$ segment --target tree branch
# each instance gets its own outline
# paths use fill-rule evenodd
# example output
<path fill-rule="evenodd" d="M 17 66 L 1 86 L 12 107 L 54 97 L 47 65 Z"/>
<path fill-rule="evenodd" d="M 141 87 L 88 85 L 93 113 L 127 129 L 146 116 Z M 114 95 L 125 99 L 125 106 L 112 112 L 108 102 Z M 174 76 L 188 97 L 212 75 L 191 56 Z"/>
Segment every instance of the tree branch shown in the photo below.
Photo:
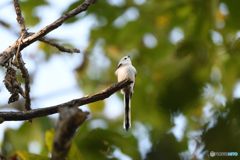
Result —
<path fill-rule="evenodd" d="M 26 31 L 24 19 L 22 16 L 20 6 L 18 0 L 14 0 L 14 5 L 15 11 L 17 15 L 17 20 L 21 28 L 21 32 L 22 34 Z"/>
<path fill-rule="evenodd" d="M 75 48 L 73 49 L 68 49 L 62 46 L 58 43 L 54 42 L 43 37 L 42 37 L 38 40 L 40 41 L 48 44 L 55 47 L 60 51 L 62 52 L 73 53 L 80 53 L 80 50 Z"/>
<path fill-rule="evenodd" d="M 21 37 L 19 41 L 18 42 L 18 46 L 17 51 L 15 56 L 15 60 L 19 61 L 18 62 L 18 66 L 20 69 L 22 74 L 22 78 L 24 78 L 25 84 L 25 96 L 26 94 L 25 109 L 27 110 L 31 110 L 31 104 L 30 93 L 30 89 L 29 76 L 27 68 L 24 66 L 25 64 L 22 58 L 20 51 L 20 49 L 22 41 L 26 36 L 27 30 L 26 30 L 24 18 L 22 16 L 21 9 L 18 0 L 14 0 L 14 6 L 17 16 L 17 20 L 21 28 Z M 30 118 L 29 122 L 33 121 Z"/>
<path fill-rule="evenodd" d="M 25 97 L 26 95 L 25 108 L 27 110 L 31 110 L 31 106 L 30 91 L 30 84 L 28 71 L 22 58 L 22 56 L 20 52 L 18 56 L 18 58 L 17 56 L 19 67 L 19 68 L 21 71 L 22 78 L 24 79 L 25 83 Z"/>
<path fill-rule="evenodd" d="M 57 28 L 63 24 L 64 22 L 80 13 L 87 10 L 89 6 L 97 2 L 97 0 L 85 0 L 83 3 L 76 8 L 60 17 L 59 19 L 42 29 L 33 35 L 24 39 L 23 42 L 23 46 L 20 48 L 22 49 L 29 45 L 30 44 L 34 42 L 40 38 L 44 36 L 53 30 Z"/>
<path fill-rule="evenodd" d="M 64 22 L 80 13 L 88 9 L 89 6 L 97 2 L 97 0 L 85 0 L 83 3 L 76 8 L 60 17 L 59 19 L 45 27 L 36 33 L 28 37 L 23 39 L 20 47 L 20 51 L 29 45 L 38 40 L 53 30 L 57 28 L 63 24 Z M 0 53 L 0 65 L 2 65 L 2 66 L 12 57 L 13 57 L 17 50 L 18 46 L 18 42 L 16 40 L 16 42 L 6 49 L 4 52 Z"/>
<path fill-rule="evenodd" d="M 57 127 L 56 134 L 54 141 L 53 149 L 52 154 L 52 160 L 65 160 L 65 158 L 70 148 L 76 131 L 79 126 L 86 120 L 88 115 L 89 115 L 89 112 L 82 112 L 82 110 L 76 107 L 78 107 L 79 106 L 73 107 L 69 107 L 68 106 L 60 108 L 59 122 Z"/>
<path fill-rule="evenodd" d="M 80 50 L 75 48 L 72 49 L 68 49 L 64 47 L 58 43 L 52 41 L 44 37 L 41 37 L 40 39 L 39 37 L 39 41 L 43 42 L 57 48 L 58 50 L 62 52 L 73 53 L 80 53 Z M 28 32 L 28 36 L 34 35 L 36 33 L 31 33 L 33 32 L 29 33 Z"/>
<path fill-rule="evenodd" d="M 91 103 L 108 98 L 110 96 L 114 93 L 123 88 L 131 84 L 132 82 L 130 78 L 129 78 L 117 83 L 115 83 L 111 85 L 106 89 L 102 91 L 92 95 L 88 95 L 79 99 L 75 99 L 65 103 L 54 106 L 49 107 L 45 108 L 34 109 L 29 111 L 12 112 L 0 112 L 0 118 L 4 119 L 4 121 L 16 121 L 27 120 L 39 117 L 41 117 L 53 114 L 58 113 L 58 109 L 65 106 L 80 106 Z"/>
<path fill-rule="evenodd" d="M 20 51 L 20 49 L 21 43 L 23 38 L 25 38 L 26 31 L 24 18 L 22 17 L 21 10 L 18 0 L 14 0 L 14 5 L 15 11 L 17 15 L 17 21 L 19 24 L 21 28 L 21 37 L 18 43 L 18 47 L 17 49 L 16 56 L 17 58 Z"/>

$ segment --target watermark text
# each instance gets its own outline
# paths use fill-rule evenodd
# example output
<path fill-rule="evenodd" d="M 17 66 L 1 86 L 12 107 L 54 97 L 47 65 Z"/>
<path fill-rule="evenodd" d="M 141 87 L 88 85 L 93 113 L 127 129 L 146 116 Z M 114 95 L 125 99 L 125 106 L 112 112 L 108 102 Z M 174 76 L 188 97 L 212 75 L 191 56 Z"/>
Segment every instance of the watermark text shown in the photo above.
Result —
<path fill-rule="evenodd" d="M 238 156 L 238 152 L 217 152 L 211 151 L 210 154 L 211 157 L 218 156 Z"/>

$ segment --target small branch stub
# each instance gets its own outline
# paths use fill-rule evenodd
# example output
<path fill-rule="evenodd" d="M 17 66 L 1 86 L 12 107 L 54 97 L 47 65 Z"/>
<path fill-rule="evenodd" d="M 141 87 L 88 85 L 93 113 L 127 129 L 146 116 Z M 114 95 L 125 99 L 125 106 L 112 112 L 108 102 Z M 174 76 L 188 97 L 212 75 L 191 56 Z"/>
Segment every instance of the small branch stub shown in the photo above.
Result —
<path fill-rule="evenodd" d="M 59 120 L 57 128 L 56 135 L 54 141 L 52 156 L 51 160 L 65 160 L 65 158 L 71 146 L 76 130 L 87 118 L 87 117 L 89 114 L 89 112 L 82 112 L 82 110 L 76 107 L 77 106 L 73 107 L 66 106 L 59 109 L 60 114 L 59 116 Z"/>

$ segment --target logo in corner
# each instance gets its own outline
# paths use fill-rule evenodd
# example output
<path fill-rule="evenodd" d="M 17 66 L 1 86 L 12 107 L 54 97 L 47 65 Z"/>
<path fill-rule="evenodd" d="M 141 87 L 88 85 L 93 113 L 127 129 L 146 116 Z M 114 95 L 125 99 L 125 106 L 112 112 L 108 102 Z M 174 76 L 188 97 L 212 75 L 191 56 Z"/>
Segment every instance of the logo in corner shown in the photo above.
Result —
<path fill-rule="evenodd" d="M 215 156 L 215 152 L 213 151 L 211 151 L 210 154 L 211 157 L 214 157 Z"/>

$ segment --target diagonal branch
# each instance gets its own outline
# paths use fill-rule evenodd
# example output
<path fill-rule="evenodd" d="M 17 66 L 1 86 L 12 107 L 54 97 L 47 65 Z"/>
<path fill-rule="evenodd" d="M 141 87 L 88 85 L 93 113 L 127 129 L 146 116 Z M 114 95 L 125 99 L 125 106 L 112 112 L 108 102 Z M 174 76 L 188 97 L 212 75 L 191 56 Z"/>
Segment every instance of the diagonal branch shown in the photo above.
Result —
<path fill-rule="evenodd" d="M 44 37 L 41 37 L 40 39 L 39 37 L 39 41 L 43 42 L 57 48 L 58 50 L 62 52 L 73 53 L 80 53 L 80 50 L 75 48 L 72 49 L 68 49 L 64 47 L 58 43 L 52 41 Z M 34 35 L 36 33 L 31 33 L 33 32 L 29 33 L 28 32 L 28 36 Z"/>
<path fill-rule="evenodd" d="M 132 83 L 131 79 L 128 78 L 118 83 L 115 83 L 111 85 L 106 89 L 102 91 L 92 95 L 88 95 L 79 99 L 75 99 L 65 103 L 54 106 L 49 107 L 45 108 L 34 109 L 29 111 L 13 112 L 0 112 L 0 118 L 1 118 L 5 121 L 16 121 L 27 120 L 39 117 L 41 117 L 53 114 L 58 113 L 58 109 L 65 106 L 80 106 L 98 101 L 103 100 L 107 98 L 119 90 L 131 84 Z"/>
<path fill-rule="evenodd" d="M 34 42 L 40 38 L 44 36 L 53 30 L 57 28 L 63 24 L 64 22 L 80 13 L 87 10 L 89 6 L 97 2 L 97 0 L 85 0 L 83 3 L 76 8 L 69 12 L 65 14 L 58 19 L 54 22 L 42 29 L 33 35 L 29 37 L 24 39 L 23 42 L 24 43 L 21 49 L 25 48 L 25 47 Z"/>
<path fill-rule="evenodd" d="M 68 49 L 62 46 L 58 43 L 54 42 L 43 37 L 42 37 L 38 40 L 40 41 L 48 44 L 55 47 L 60 51 L 62 52 L 73 53 L 80 53 L 80 50 L 75 48 L 73 49 Z"/>
<path fill-rule="evenodd" d="M 83 3 L 76 8 L 69 12 L 65 14 L 58 19 L 54 22 L 45 27 L 36 33 L 28 37 L 23 39 L 20 47 L 20 51 L 29 45 L 38 40 L 53 30 L 57 28 L 63 24 L 64 22 L 80 13 L 87 10 L 89 6 L 97 2 L 97 0 L 85 0 Z M 6 49 L 4 52 L 0 53 L 0 65 L 2 65 L 2 66 L 12 57 L 13 57 L 17 50 L 18 46 L 18 42 L 16 40 L 16 42 Z"/>

